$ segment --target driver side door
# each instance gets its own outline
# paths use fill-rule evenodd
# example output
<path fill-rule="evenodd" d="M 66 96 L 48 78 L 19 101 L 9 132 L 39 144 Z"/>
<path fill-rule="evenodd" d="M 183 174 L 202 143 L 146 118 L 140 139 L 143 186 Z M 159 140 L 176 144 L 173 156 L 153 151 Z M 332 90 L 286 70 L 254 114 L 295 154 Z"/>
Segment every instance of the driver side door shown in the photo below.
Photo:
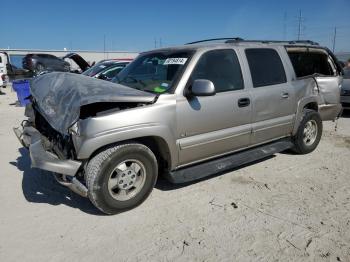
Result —
<path fill-rule="evenodd" d="M 216 90 L 216 94 L 212 96 L 182 96 L 177 99 L 177 132 L 178 136 L 177 145 L 179 148 L 179 165 L 185 165 L 224 154 L 246 147 L 250 145 L 251 133 L 252 129 L 251 124 L 252 110 L 250 94 L 244 85 L 243 76 L 238 58 L 234 49 L 219 49 L 205 52 L 199 59 L 190 77 L 187 87 L 190 91 L 192 82 L 197 79 L 204 79 L 212 81 Z"/>

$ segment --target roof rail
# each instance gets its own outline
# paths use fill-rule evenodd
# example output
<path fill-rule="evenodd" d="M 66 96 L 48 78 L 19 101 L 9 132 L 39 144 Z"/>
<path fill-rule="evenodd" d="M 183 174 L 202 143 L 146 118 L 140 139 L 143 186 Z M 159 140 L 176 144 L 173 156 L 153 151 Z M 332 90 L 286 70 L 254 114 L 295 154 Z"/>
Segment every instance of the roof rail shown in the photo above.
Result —
<path fill-rule="evenodd" d="M 319 45 L 319 43 L 309 40 L 293 40 L 289 41 L 279 40 L 251 40 L 229 39 L 225 42 L 228 43 L 246 42 L 259 43 L 279 43 L 284 44 L 282 43 L 289 44 L 304 44 L 315 45 Z"/>
<path fill-rule="evenodd" d="M 244 41 L 244 39 L 237 37 L 233 37 L 231 38 L 217 38 L 207 39 L 191 42 L 184 44 L 186 45 L 188 45 L 195 44 L 204 42 L 219 41 L 227 40 L 224 42 L 233 41 L 231 42 L 236 41 Z"/>

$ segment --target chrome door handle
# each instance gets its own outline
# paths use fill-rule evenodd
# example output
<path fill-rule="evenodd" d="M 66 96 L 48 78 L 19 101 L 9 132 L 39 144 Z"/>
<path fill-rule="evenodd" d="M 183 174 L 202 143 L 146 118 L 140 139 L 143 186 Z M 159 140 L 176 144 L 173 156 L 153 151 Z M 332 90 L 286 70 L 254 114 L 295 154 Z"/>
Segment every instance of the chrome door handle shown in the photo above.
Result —
<path fill-rule="evenodd" d="M 285 92 L 286 93 L 282 93 L 281 97 L 284 98 L 289 98 L 289 93 Z"/>

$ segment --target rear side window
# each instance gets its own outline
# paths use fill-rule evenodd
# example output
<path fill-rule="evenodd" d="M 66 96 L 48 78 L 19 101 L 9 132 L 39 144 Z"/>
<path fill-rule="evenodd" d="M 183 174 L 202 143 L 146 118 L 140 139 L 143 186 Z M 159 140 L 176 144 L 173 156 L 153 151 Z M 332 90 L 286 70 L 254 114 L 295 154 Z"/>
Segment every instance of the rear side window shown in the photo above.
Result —
<path fill-rule="evenodd" d="M 284 68 L 281 60 L 279 55 L 276 50 L 272 49 L 264 48 L 254 48 L 250 49 L 246 49 L 245 51 L 249 66 L 254 88 L 273 85 L 284 83 L 286 82 L 286 76 Z"/>
<path fill-rule="evenodd" d="M 325 53 L 319 50 L 312 49 L 298 50 L 299 49 L 293 50 L 294 49 L 289 50 L 287 49 L 289 57 L 293 66 L 295 73 L 297 77 L 302 77 L 309 76 L 314 74 L 318 74 L 326 76 L 331 76 L 335 75 L 334 68 L 333 69 L 331 63 L 329 56 Z"/>
<path fill-rule="evenodd" d="M 209 51 L 203 54 L 199 60 L 193 72 L 192 73 L 190 81 L 194 82 L 193 81 L 197 79 L 206 79 L 212 81 L 214 85 L 217 92 L 221 92 L 239 90 L 244 88 L 243 80 L 240 65 L 236 53 L 231 49 L 225 49 L 223 50 L 215 50 Z"/>
<path fill-rule="evenodd" d="M 0 63 L 2 63 L 2 57 L 0 55 Z"/>

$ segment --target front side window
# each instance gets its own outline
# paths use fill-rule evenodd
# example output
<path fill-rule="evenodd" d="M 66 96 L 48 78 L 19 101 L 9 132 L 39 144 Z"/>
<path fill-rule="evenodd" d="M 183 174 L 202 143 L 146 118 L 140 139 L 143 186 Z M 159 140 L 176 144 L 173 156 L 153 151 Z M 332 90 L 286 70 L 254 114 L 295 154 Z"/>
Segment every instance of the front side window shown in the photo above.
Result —
<path fill-rule="evenodd" d="M 171 93 L 184 69 L 187 65 L 193 53 L 189 51 L 159 51 L 155 52 L 147 53 L 138 57 L 117 75 L 112 81 L 127 86 L 144 91 L 161 94 L 162 93 Z"/>
<path fill-rule="evenodd" d="M 254 88 L 279 84 L 286 82 L 286 76 L 284 68 L 280 57 L 278 53 L 274 49 L 262 48 L 252 48 L 250 49 L 246 49 L 245 51 L 249 66 Z"/>
<path fill-rule="evenodd" d="M 212 81 L 215 87 L 216 92 L 221 92 L 239 90 L 243 89 L 244 87 L 241 69 L 237 56 L 234 50 L 228 49 L 222 50 L 215 50 L 209 51 L 203 54 L 199 60 L 191 76 L 190 81 L 192 82 L 197 79 L 204 79 Z"/>

